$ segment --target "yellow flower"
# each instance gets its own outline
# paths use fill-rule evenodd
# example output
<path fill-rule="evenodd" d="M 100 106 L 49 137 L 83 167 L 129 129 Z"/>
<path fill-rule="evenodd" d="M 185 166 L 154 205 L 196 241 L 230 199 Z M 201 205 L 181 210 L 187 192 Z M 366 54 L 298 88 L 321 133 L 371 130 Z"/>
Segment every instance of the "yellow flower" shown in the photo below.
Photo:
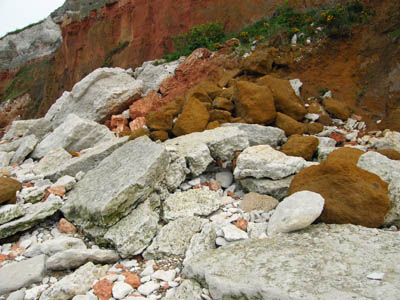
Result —
<path fill-rule="evenodd" d="M 326 11 L 322 13 L 321 16 L 324 17 L 326 16 L 328 12 Z"/>
<path fill-rule="evenodd" d="M 268 22 L 264 22 L 264 26 L 267 27 L 271 26 L 270 25 Z"/>
<path fill-rule="evenodd" d="M 327 21 L 330 22 L 334 17 L 331 15 L 330 14 L 327 18 Z"/>
<path fill-rule="evenodd" d="M 299 30 L 298 28 L 293 28 L 293 32 L 295 33 L 300 31 Z"/>

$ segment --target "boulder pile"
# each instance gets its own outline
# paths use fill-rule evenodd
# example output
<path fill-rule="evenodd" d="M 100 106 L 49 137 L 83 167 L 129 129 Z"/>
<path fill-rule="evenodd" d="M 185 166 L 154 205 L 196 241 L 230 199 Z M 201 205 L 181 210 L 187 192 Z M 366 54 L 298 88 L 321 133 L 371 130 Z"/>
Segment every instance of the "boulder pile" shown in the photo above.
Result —
<path fill-rule="evenodd" d="M 158 66 L 146 64 L 134 72 L 107 68 L 96 70 L 63 95 L 41 120 L 14 121 L 0 143 L 0 279 L 0 298 L 11 300 L 95 300 L 122 299 L 126 300 L 187 299 L 317 299 L 346 298 L 397 299 L 399 290 L 400 270 L 393 262 L 399 259 L 400 235 L 400 161 L 400 133 L 390 131 L 359 134 L 366 124 L 351 117 L 351 112 L 340 101 L 330 98 L 313 100 L 308 104 L 300 98 L 299 83 L 269 76 L 271 65 L 279 60 L 275 51 L 269 48 L 263 52 L 255 52 L 245 59 L 241 67 L 217 81 L 200 81 L 170 101 L 164 101 L 160 91 L 186 66 L 204 58 L 205 50 L 197 51 L 185 60 Z"/>

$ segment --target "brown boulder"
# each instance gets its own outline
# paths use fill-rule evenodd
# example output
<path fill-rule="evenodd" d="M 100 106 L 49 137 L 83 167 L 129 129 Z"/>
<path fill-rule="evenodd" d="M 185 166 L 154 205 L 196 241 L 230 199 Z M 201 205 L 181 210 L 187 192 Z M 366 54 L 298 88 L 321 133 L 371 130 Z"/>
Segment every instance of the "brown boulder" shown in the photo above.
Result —
<path fill-rule="evenodd" d="M 14 179 L 7 177 L 0 177 L 0 204 L 15 204 L 16 202 L 16 192 L 21 190 L 22 188 L 22 184 L 18 181 Z"/>
<path fill-rule="evenodd" d="M 254 192 L 251 192 L 244 195 L 243 200 L 240 201 L 240 205 L 239 207 L 245 212 L 249 212 L 255 210 L 262 210 L 266 212 L 268 212 L 275 208 L 279 203 L 280 202 L 276 199 L 268 195 L 259 194 Z"/>
<path fill-rule="evenodd" d="M 182 113 L 178 118 L 174 126 L 172 131 L 175 136 L 179 136 L 195 132 L 200 132 L 205 130 L 207 126 L 208 122 L 210 118 L 210 114 L 205 104 L 199 100 L 195 98 L 191 98 L 186 104 L 183 109 Z"/>
<path fill-rule="evenodd" d="M 243 71 L 253 73 L 265 75 L 271 73 L 273 62 L 274 64 L 274 59 L 277 55 L 278 51 L 276 48 L 258 48 L 249 56 L 244 60 L 242 69 Z"/>
<path fill-rule="evenodd" d="M 215 84 L 209 81 L 205 81 L 198 84 L 192 88 L 187 91 L 186 95 L 186 99 L 191 99 L 189 98 L 194 97 L 203 102 L 210 102 L 217 97 L 221 93 L 222 89 L 220 88 Z"/>
<path fill-rule="evenodd" d="M 349 223 L 369 227 L 378 227 L 383 225 L 385 215 L 390 208 L 390 204 L 388 196 L 388 187 L 387 183 L 381 180 L 379 176 L 359 168 L 355 165 L 342 160 L 338 160 L 328 159 L 319 165 L 306 168 L 295 175 L 289 189 L 289 195 L 299 191 L 306 190 L 315 192 L 321 194 L 325 200 L 324 210 L 318 220 L 326 223 L 345 224 Z"/>
<path fill-rule="evenodd" d="M 349 107 L 344 103 L 332 98 L 327 98 L 323 100 L 323 104 L 327 112 L 334 116 L 334 117 L 345 121 L 346 120 L 351 116 L 351 111 Z"/>
<path fill-rule="evenodd" d="M 220 125 L 222 123 L 227 123 L 231 121 L 231 113 L 227 111 L 215 109 L 210 111 L 210 122 L 215 121 L 219 121 Z"/>
<path fill-rule="evenodd" d="M 182 111 L 185 100 L 185 98 L 183 97 L 177 97 L 172 101 L 168 103 L 162 107 L 162 111 L 166 114 L 170 115 L 174 117 L 178 116 L 181 111 Z"/>
<path fill-rule="evenodd" d="M 360 156 L 366 152 L 356 148 L 347 147 L 343 147 L 338 149 L 337 149 L 332 152 L 328 155 L 327 160 L 334 161 L 340 161 L 338 160 L 344 161 L 348 164 L 358 165 L 357 164 Z"/>
<path fill-rule="evenodd" d="M 163 142 L 164 140 L 165 142 L 168 138 L 168 133 L 165 131 L 152 131 L 150 135 L 150 138 L 155 141 L 159 140 Z"/>
<path fill-rule="evenodd" d="M 142 127 L 143 128 L 139 128 L 134 131 L 131 132 L 130 135 L 129 139 L 132 140 L 133 140 L 139 137 L 144 136 L 149 136 L 150 134 L 150 132 L 146 129 Z"/>
<path fill-rule="evenodd" d="M 222 90 L 221 94 L 218 96 L 225 98 L 229 99 L 227 100 L 232 100 L 234 92 L 234 86 L 232 86 L 228 88 Z"/>
<path fill-rule="evenodd" d="M 213 102 L 212 107 L 216 109 L 220 109 L 228 111 L 232 111 L 234 109 L 234 105 L 231 100 L 228 99 L 223 97 L 216 97 Z"/>
<path fill-rule="evenodd" d="M 386 117 L 382 119 L 382 121 L 378 124 L 378 128 L 381 130 L 389 129 L 393 131 L 400 131 L 400 107 L 398 107 L 390 111 Z"/>
<path fill-rule="evenodd" d="M 241 71 L 240 69 L 235 69 L 233 70 L 225 70 L 222 74 L 218 82 L 218 86 L 222 88 L 228 85 L 229 82 L 238 75 Z"/>
<path fill-rule="evenodd" d="M 305 130 L 307 134 L 314 135 L 323 131 L 324 127 L 321 123 L 309 123 L 305 124 Z"/>
<path fill-rule="evenodd" d="M 217 121 L 213 121 L 209 123 L 208 123 L 206 128 L 207 130 L 211 130 L 219 127 L 220 125 L 221 124 Z"/>
<path fill-rule="evenodd" d="M 156 131 L 158 130 L 162 130 L 167 131 L 172 129 L 172 126 L 173 116 L 169 114 L 167 114 L 161 111 L 156 111 L 154 112 L 149 112 L 146 116 L 146 123 L 149 128 Z"/>
<path fill-rule="evenodd" d="M 290 116 L 291 117 L 296 120 L 299 121 L 303 119 L 307 112 L 302 101 L 295 93 L 288 80 L 278 79 L 268 75 L 259 79 L 257 83 L 268 86 L 272 92 L 275 102 L 276 110 Z"/>
<path fill-rule="evenodd" d="M 311 160 L 319 144 L 319 140 L 315 137 L 311 136 L 303 136 L 295 134 L 290 137 L 286 143 L 282 146 L 281 151 L 287 155 L 292 156 L 302 157 L 307 160 Z"/>
<path fill-rule="evenodd" d="M 397 151 L 393 149 L 379 149 L 381 150 L 377 150 L 377 152 L 385 156 L 390 159 L 395 160 L 400 160 L 400 153 Z"/>
<path fill-rule="evenodd" d="M 289 135 L 297 134 L 301 135 L 306 132 L 305 131 L 305 124 L 302 123 L 297 121 L 289 116 L 286 115 L 278 112 L 276 116 L 275 125 L 277 127 L 285 131 L 286 136 L 291 136 Z"/>
<path fill-rule="evenodd" d="M 236 116 L 244 119 L 247 123 L 254 124 L 270 124 L 274 122 L 276 115 L 275 107 L 274 102 L 271 91 L 267 87 L 263 86 L 259 86 L 253 83 L 245 81 L 238 81 L 235 86 L 233 100 L 234 100 Z"/>

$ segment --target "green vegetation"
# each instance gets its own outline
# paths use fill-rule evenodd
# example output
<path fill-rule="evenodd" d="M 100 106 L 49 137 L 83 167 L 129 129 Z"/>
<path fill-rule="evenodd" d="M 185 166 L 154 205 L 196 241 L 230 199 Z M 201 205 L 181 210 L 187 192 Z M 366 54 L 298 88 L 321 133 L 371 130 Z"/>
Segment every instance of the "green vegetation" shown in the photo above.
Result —
<path fill-rule="evenodd" d="M 341 1 L 333 5 L 311 10 L 304 13 L 295 11 L 295 7 L 286 3 L 278 9 L 272 18 L 259 21 L 234 34 L 225 34 L 221 23 L 210 23 L 191 28 L 188 33 L 179 35 L 172 38 L 174 42 L 175 48 L 174 52 L 163 57 L 167 61 L 171 61 L 183 56 L 187 56 L 194 50 L 201 47 L 207 48 L 211 50 L 217 50 L 226 41 L 232 38 L 238 38 L 243 46 L 248 48 L 254 40 L 265 42 L 279 34 L 285 33 L 290 37 L 296 33 L 298 37 L 297 43 L 304 43 L 309 39 L 322 38 L 326 36 L 333 38 L 339 38 L 350 35 L 352 24 L 361 23 L 367 21 L 369 16 L 373 15 L 375 12 L 368 7 L 364 6 L 361 0 L 353 0 L 349 2 Z M 395 32 L 400 36 L 400 29 Z"/>
<path fill-rule="evenodd" d="M 400 28 L 399 28 L 395 30 L 391 33 L 392 38 L 395 40 L 399 39 L 400 37 Z"/>
<path fill-rule="evenodd" d="M 124 41 L 126 42 L 119 42 L 115 48 L 108 53 L 105 57 L 102 67 L 111 67 L 113 63 L 112 60 L 113 56 L 121 52 L 128 46 L 130 42 L 128 41 Z"/>
<path fill-rule="evenodd" d="M 6 33 L 3 37 L 0 37 L 0 40 L 4 38 L 9 35 L 14 34 L 16 34 L 25 30 L 39 24 L 43 23 L 46 20 L 44 19 L 41 20 L 35 23 L 30 24 L 24 27 L 25 28 L 18 29 L 14 31 Z"/>
<path fill-rule="evenodd" d="M 321 97 L 325 95 L 329 90 L 328 88 L 322 88 L 318 90 L 318 92 Z"/>

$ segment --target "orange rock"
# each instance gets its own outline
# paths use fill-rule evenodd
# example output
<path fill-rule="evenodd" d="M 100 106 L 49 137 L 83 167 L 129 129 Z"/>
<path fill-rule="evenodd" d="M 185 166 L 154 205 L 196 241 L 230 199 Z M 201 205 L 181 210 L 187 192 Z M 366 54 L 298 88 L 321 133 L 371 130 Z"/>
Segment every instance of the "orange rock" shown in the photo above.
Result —
<path fill-rule="evenodd" d="M 62 197 L 64 196 L 66 191 L 66 187 L 61 185 L 62 186 L 55 186 L 48 189 L 47 191 L 52 194 Z"/>
<path fill-rule="evenodd" d="M 4 254 L 0 254 L 0 263 L 4 261 L 9 258 L 8 256 Z"/>
<path fill-rule="evenodd" d="M 327 98 L 323 100 L 323 104 L 327 112 L 328 112 L 336 118 L 338 118 L 345 121 L 346 120 L 351 116 L 351 111 L 350 109 L 345 103 L 332 98 Z"/>
<path fill-rule="evenodd" d="M 141 285 L 140 278 L 139 276 L 130 272 L 123 272 L 122 275 L 124 275 L 126 277 L 125 282 L 132 286 L 133 288 L 137 288 Z"/>
<path fill-rule="evenodd" d="M 24 182 L 23 187 L 33 187 L 35 186 L 31 183 L 25 183 Z"/>
<path fill-rule="evenodd" d="M 227 196 L 228 196 L 236 200 L 239 200 L 240 199 L 237 195 L 230 191 L 227 192 Z"/>
<path fill-rule="evenodd" d="M 71 223 L 65 219 L 63 218 L 61 218 L 58 224 L 58 228 L 61 233 L 72 234 L 78 233 L 77 232 L 77 228 Z"/>
<path fill-rule="evenodd" d="M 6 177 L 0 177 L 0 204 L 3 203 L 14 204 L 16 201 L 16 192 L 21 190 L 22 186 L 22 184 L 18 181 L 14 179 Z"/>
<path fill-rule="evenodd" d="M 99 281 L 93 286 L 94 293 L 99 299 L 100 300 L 107 300 L 111 298 L 112 296 L 112 292 L 113 282 L 107 279 L 103 279 Z"/>
<path fill-rule="evenodd" d="M 143 116 L 135 119 L 129 123 L 129 128 L 130 126 L 131 131 L 134 131 L 140 128 L 141 128 L 146 125 L 146 118 Z"/>
<path fill-rule="evenodd" d="M 121 269 L 126 272 L 127 271 L 128 271 L 126 267 L 122 264 L 118 264 L 114 267 L 120 269 Z"/>
<path fill-rule="evenodd" d="M 112 115 L 111 119 L 111 123 L 110 125 L 112 128 L 117 127 L 121 125 L 126 125 L 128 124 L 128 120 L 121 115 Z"/>
<path fill-rule="evenodd" d="M 307 160 L 311 160 L 318 147 L 319 141 L 316 137 L 312 136 L 308 136 L 292 135 L 288 140 L 281 148 L 281 152 L 282 152 L 289 156 L 293 156 L 302 157 Z"/>
<path fill-rule="evenodd" d="M 235 226 L 244 231 L 247 231 L 247 228 L 248 222 L 242 218 L 240 218 L 235 222 L 233 223 Z"/>
<path fill-rule="evenodd" d="M 20 243 L 21 242 L 17 242 L 12 245 L 10 252 L 8 255 L 9 258 L 14 258 L 18 256 L 23 254 L 24 253 L 26 249 L 22 247 L 19 247 Z"/>
<path fill-rule="evenodd" d="M 141 117 L 145 117 L 148 112 L 156 108 L 160 107 L 160 96 L 157 92 L 153 91 L 147 95 L 143 98 L 136 101 L 129 107 L 130 115 L 131 119 L 135 120 L 137 118 Z"/>
<path fill-rule="evenodd" d="M 276 118 L 275 122 L 275 126 L 285 131 L 286 136 L 291 136 L 289 135 L 297 134 L 302 135 L 305 131 L 305 124 L 302 123 L 297 121 L 291 117 L 282 113 L 278 112 Z"/>

